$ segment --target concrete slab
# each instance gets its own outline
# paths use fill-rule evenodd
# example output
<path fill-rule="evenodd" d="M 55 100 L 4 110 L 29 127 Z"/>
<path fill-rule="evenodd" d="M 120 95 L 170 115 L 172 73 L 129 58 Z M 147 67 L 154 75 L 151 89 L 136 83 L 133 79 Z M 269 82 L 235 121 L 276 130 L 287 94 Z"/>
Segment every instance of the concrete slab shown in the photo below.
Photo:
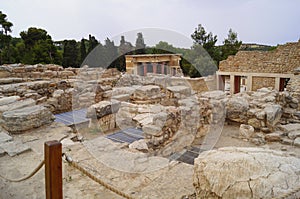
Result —
<path fill-rule="evenodd" d="M 11 141 L 14 139 L 6 133 L 4 132 L 0 132 L 0 143 L 9 142 L 7 141 Z"/>
<path fill-rule="evenodd" d="M 5 155 L 5 151 L 1 148 L 0 149 L 0 157 L 4 156 Z"/>
<path fill-rule="evenodd" d="M 0 144 L 0 148 L 2 148 L 8 155 L 12 157 L 14 156 L 30 150 L 31 150 L 29 146 L 19 141 L 10 141 L 12 142 L 8 142 L 2 143 Z"/>

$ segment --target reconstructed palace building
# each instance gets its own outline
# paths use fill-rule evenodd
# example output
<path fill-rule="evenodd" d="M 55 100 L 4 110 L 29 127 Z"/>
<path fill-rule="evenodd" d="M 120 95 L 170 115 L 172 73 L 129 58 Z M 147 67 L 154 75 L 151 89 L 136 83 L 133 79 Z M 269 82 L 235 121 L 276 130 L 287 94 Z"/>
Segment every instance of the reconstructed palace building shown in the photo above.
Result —
<path fill-rule="evenodd" d="M 139 75 L 144 76 L 148 73 L 171 75 L 174 76 L 181 73 L 180 62 L 181 58 L 181 54 L 143 54 L 139 55 L 127 55 L 125 56 L 126 60 L 126 73 Z"/>

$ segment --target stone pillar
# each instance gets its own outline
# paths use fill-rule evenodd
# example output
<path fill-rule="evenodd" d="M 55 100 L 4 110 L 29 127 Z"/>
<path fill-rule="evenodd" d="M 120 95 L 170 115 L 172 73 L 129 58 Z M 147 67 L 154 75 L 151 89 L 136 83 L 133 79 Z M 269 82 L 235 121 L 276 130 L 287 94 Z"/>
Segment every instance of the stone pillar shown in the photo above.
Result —
<path fill-rule="evenodd" d="M 252 91 L 252 75 L 248 75 L 247 78 L 247 84 L 246 91 Z"/>
<path fill-rule="evenodd" d="M 143 63 L 144 69 L 144 76 L 148 75 L 147 74 L 147 65 L 144 61 Z"/>
<path fill-rule="evenodd" d="M 161 65 L 161 74 L 164 74 L 164 70 L 165 68 L 164 61 Z"/>
<path fill-rule="evenodd" d="M 158 63 L 154 62 L 152 64 L 153 69 L 153 73 L 156 74 L 157 72 L 157 64 Z"/>
<path fill-rule="evenodd" d="M 280 77 L 275 77 L 275 85 L 274 86 L 275 90 L 279 91 L 280 89 Z"/>
<path fill-rule="evenodd" d="M 235 76 L 234 75 L 230 75 L 230 94 L 234 94 L 235 84 L 234 85 Z"/>
<path fill-rule="evenodd" d="M 217 83 L 217 89 L 220 90 L 224 91 L 225 87 L 225 77 L 221 75 L 216 74 L 218 75 L 216 75 Z"/>

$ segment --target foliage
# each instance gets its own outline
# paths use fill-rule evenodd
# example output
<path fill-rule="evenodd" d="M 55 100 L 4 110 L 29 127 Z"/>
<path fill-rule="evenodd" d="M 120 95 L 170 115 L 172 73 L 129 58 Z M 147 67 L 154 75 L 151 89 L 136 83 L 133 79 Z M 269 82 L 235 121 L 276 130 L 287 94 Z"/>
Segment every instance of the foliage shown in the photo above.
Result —
<path fill-rule="evenodd" d="M 65 67 L 79 67 L 79 63 L 80 59 L 79 54 L 79 50 L 77 46 L 77 42 L 74 40 L 64 40 L 63 55 L 62 65 Z"/>
<path fill-rule="evenodd" d="M 25 52 L 24 53 L 21 57 L 21 62 L 26 64 L 47 63 L 53 63 L 60 64 L 61 62 L 61 57 L 60 57 L 50 35 L 48 35 L 47 31 L 39 28 L 31 27 L 26 31 L 22 31 L 20 34 L 25 46 L 24 47 Z"/>
<path fill-rule="evenodd" d="M 225 58 L 226 60 L 229 55 L 235 55 L 238 51 L 242 43 L 241 41 L 238 41 L 237 33 L 232 31 L 232 29 L 230 29 L 227 38 L 223 41 L 222 52 L 222 57 L 223 61 Z"/>
<path fill-rule="evenodd" d="M 11 58 L 11 47 L 10 43 L 12 39 L 12 38 L 8 33 L 12 32 L 11 28 L 13 25 L 12 23 L 8 21 L 7 16 L 6 14 L 2 13 L 2 11 L 0 11 L 0 23 L 1 27 L 0 32 L 0 64 L 5 63 L 12 61 Z"/>

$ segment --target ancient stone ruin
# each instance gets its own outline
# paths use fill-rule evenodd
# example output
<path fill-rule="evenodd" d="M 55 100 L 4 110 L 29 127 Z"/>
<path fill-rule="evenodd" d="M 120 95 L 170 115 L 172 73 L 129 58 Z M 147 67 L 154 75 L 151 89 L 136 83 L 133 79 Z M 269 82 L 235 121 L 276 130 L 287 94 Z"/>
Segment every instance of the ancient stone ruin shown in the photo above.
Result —
<path fill-rule="evenodd" d="M 133 190 L 130 194 L 139 198 L 170 198 L 179 196 L 185 198 L 272 198 L 290 192 L 299 185 L 300 119 L 300 72 L 299 42 L 278 46 L 274 52 L 241 52 L 220 63 L 220 69 L 216 76 L 197 78 L 182 77 L 178 75 L 163 74 L 160 65 L 154 64 L 155 74 L 148 72 L 138 76 L 146 67 L 137 64 L 131 67 L 131 73 L 122 73 L 114 69 L 92 68 L 86 66 L 77 69 L 51 65 L 30 65 L 14 64 L 0 66 L 0 157 L 10 160 L 5 154 L 15 158 L 19 155 L 27 157 L 26 153 L 40 153 L 44 141 L 51 139 L 62 140 L 64 150 L 86 163 L 91 171 L 100 170 L 99 175 L 124 191 Z M 219 86 L 228 81 L 230 85 L 230 93 Z M 128 136 L 134 140 L 126 141 L 118 140 L 117 135 Z M 64 114 L 69 123 L 56 119 Z M 299 191 L 290 198 L 299 198 Z M 245 90 L 241 90 L 241 85 L 247 86 Z M 84 121 L 78 122 L 84 116 Z M 71 180 L 65 182 L 72 184 Z"/>

